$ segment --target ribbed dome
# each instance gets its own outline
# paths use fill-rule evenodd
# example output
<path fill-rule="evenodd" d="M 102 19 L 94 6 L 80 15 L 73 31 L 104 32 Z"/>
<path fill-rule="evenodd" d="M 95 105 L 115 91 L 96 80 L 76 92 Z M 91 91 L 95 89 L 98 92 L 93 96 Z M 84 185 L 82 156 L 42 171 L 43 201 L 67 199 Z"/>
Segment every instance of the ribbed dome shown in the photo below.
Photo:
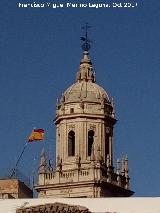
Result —
<path fill-rule="evenodd" d="M 108 95 L 104 89 L 95 83 L 89 81 L 85 82 L 86 81 L 79 81 L 81 82 L 77 82 L 69 87 L 64 93 L 62 97 L 61 101 L 63 101 L 66 103 L 86 101 L 91 102 L 96 102 L 100 103 L 105 100 L 106 102 L 110 103 L 110 100 Z"/>
<path fill-rule="evenodd" d="M 76 83 L 75 83 L 72 85 L 64 92 L 60 101 L 60 104 L 63 103 L 85 102 L 103 103 L 107 103 L 111 104 L 110 98 L 104 89 L 95 83 L 96 81 L 95 73 L 93 70 L 92 63 L 89 57 L 89 53 L 86 51 L 83 52 L 83 57 L 81 60 L 79 69 L 77 73 L 76 79 Z"/>

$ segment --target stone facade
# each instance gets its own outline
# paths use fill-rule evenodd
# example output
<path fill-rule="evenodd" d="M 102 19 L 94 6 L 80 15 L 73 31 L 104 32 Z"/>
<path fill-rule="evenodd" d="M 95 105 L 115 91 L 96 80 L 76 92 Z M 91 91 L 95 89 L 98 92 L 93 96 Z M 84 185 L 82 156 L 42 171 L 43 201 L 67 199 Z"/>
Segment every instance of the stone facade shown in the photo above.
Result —
<path fill-rule="evenodd" d="M 118 159 L 115 170 L 113 163 L 113 131 L 116 121 L 113 102 L 106 91 L 96 83 L 95 75 L 89 55 L 88 51 L 84 51 L 83 55 L 77 75 L 76 82 L 65 91 L 57 105 L 55 121 L 56 129 L 56 169 L 51 168 L 47 169 L 45 153 L 42 153 L 38 180 L 38 183 L 35 188 L 39 194 L 39 197 L 111 197 L 130 196 L 134 193 L 129 189 L 128 158 L 123 156 L 121 163 Z"/>
<path fill-rule="evenodd" d="M 41 205 L 28 207 L 24 207 L 17 209 L 16 213 L 92 213 L 86 208 L 81 206 L 71 205 L 60 203 L 51 203 L 49 204 Z"/>
<path fill-rule="evenodd" d="M 15 198 L 32 198 L 33 196 L 33 191 L 27 186 L 22 182 L 16 179 L 0 179 L 0 198 L 6 198 L 4 199 Z"/>

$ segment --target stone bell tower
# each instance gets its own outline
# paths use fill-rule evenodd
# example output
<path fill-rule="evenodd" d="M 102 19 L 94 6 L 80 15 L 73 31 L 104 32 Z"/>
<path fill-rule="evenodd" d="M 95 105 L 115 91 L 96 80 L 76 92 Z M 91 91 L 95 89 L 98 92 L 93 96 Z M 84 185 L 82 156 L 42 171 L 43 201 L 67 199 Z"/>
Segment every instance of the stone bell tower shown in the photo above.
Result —
<path fill-rule="evenodd" d="M 63 94 L 60 100 L 57 104 L 55 121 L 56 129 L 56 169 L 47 169 L 45 157 L 45 152 L 42 153 L 41 160 L 38 183 L 35 188 L 39 194 L 39 197 L 98 197 L 125 197 L 130 196 L 134 193 L 129 189 L 128 161 L 127 157 L 123 158 L 121 162 L 118 160 L 115 170 L 113 163 L 113 131 L 116 121 L 113 103 L 106 91 L 96 83 L 96 78 L 89 55 L 90 44 L 88 38 L 87 37 L 82 37 L 84 42 L 82 46 L 83 54 L 80 64 L 75 83 L 70 86 Z"/>

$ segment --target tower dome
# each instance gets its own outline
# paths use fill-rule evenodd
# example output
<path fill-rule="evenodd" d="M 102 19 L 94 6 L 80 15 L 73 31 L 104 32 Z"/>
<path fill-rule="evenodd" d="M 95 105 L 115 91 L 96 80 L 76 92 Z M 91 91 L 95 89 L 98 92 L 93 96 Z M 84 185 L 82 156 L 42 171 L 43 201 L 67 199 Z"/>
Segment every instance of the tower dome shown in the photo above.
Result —
<path fill-rule="evenodd" d="M 85 50 L 83 53 L 83 57 L 81 60 L 79 70 L 78 70 L 76 78 L 76 82 L 69 87 L 63 94 L 58 105 L 58 115 L 59 113 L 61 114 L 59 110 L 64 110 L 64 105 L 80 104 L 78 103 L 80 103 L 84 105 L 85 103 L 92 104 L 101 105 L 101 108 L 103 108 L 102 105 L 104 105 L 108 106 L 110 112 L 112 115 L 113 108 L 110 97 L 104 89 L 96 83 L 96 78 L 95 73 L 93 70 L 92 63 L 89 57 L 89 53 Z"/>
<path fill-rule="evenodd" d="M 108 95 L 104 89 L 97 84 L 93 82 L 89 82 L 81 81 L 82 82 L 77 82 L 69 87 L 64 93 L 62 97 L 62 101 L 65 100 L 65 103 L 79 102 L 84 101 L 82 102 L 88 101 L 86 102 L 102 103 L 100 102 L 104 99 L 107 103 L 110 103 L 110 99 Z"/>

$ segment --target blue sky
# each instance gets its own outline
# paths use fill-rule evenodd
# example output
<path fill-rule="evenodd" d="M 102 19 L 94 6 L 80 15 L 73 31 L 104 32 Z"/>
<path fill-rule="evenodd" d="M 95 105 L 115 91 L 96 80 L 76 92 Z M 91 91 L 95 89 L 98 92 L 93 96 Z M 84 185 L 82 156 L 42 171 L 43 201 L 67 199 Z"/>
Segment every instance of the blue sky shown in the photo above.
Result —
<path fill-rule="evenodd" d="M 0 0 L 0 92 L 1 96 L 0 105 L 0 136 L 1 140 L 0 155 L 0 176 L 8 175 L 15 164 L 17 158 L 21 152 L 28 136 L 34 127 L 46 129 L 46 143 L 30 144 L 26 149 L 18 168 L 27 176 L 32 176 L 32 172 L 38 165 L 39 155 L 44 145 L 51 159 L 55 159 L 55 127 L 53 123 L 55 112 L 56 99 L 60 97 L 63 91 L 75 81 L 76 74 L 82 54 L 80 36 L 83 35 L 81 28 L 87 21 L 92 27 L 89 33 L 90 37 L 93 42 L 90 54 L 96 74 L 97 83 L 99 84 L 114 98 L 116 107 L 116 114 L 118 121 L 115 127 L 114 135 L 115 157 L 120 158 L 123 154 L 128 154 L 132 189 L 136 192 L 134 196 L 160 196 L 160 153 L 159 129 L 160 127 L 160 64 L 159 60 L 160 40 L 160 1 L 154 0 L 154 3 L 148 0 L 129 0 L 133 4 L 138 3 L 138 6 L 133 8 L 101 8 L 97 9 L 89 8 L 59 8 L 55 9 L 49 8 L 18 8 L 18 3 L 32 3 L 32 1 L 8 1 Z M 99 2 L 111 4 L 116 1 L 97 1 L 95 3 Z M 41 1 L 34 1 L 36 2 L 46 3 L 47 2 L 56 3 L 53 1 Z M 63 0 L 56 2 L 65 4 L 68 2 Z M 82 1 L 81 3 L 89 3 L 89 1 Z M 115 2 L 124 3 L 124 0 Z M 77 1 L 71 1 L 73 4 Z"/>

